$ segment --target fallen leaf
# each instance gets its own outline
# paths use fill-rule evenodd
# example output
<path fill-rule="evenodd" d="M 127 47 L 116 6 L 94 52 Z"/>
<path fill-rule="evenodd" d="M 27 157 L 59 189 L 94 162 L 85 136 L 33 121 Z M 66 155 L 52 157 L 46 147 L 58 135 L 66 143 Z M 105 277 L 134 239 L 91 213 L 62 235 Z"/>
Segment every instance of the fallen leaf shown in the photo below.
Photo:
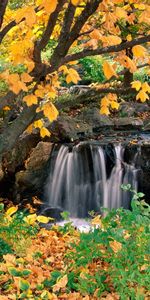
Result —
<path fill-rule="evenodd" d="M 65 275 L 60 279 L 59 279 L 57 283 L 54 285 L 53 286 L 53 292 L 57 292 L 58 291 L 62 288 L 66 287 L 67 283 L 68 283 L 68 279 L 67 275 Z"/>
<path fill-rule="evenodd" d="M 114 240 L 115 241 L 110 241 L 109 244 L 112 250 L 116 253 L 122 249 L 122 244 L 121 243 Z"/>

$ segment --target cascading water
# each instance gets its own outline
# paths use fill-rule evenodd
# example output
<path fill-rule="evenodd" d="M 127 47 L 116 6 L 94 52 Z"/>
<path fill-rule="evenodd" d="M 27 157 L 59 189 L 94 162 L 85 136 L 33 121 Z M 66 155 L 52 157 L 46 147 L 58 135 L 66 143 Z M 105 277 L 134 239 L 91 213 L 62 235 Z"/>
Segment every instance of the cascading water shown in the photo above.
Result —
<path fill-rule="evenodd" d="M 53 207 L 60 207 L 65 211 L 69 211 L 71 217 L 84 217 L 88 215 L 88 212 L 92 210 L 100 212 L 101 207 L 112 208 L 117 208 L 122 206 L 126 208 L 129 208 L 131 197 L 130 193 L 121 190 L 121 184 L 131 184 L 132 188 L 137 189 L 137 173 L 138 171 L 135 167 L 135 162 L 131 165 L 124 162 L 124 148 L 120 145 L 114 146 L 115 158 L 115 163 L 109 176 L 107 175 L 106 164 L 106 152 L 103 147 L 94 144 L 80 143 L 71 149 L 67 146 L 61 146 L 60 148 L 54 164 L 50 168 L 50 174 L 46 183 L 45 192 L 48 204 Z"/>

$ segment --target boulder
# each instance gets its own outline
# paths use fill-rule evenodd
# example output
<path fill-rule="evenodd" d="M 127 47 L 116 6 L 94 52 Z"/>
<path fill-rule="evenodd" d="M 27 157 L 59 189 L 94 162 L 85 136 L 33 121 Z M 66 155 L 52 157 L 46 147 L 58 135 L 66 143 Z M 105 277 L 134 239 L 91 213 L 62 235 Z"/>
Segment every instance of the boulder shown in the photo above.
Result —
<path fill-rule="evenodd" d="M 28 159 L 26 160 L 25 165 L 25 170 L 16 173 L 16 186 L 18 193 L 25 193 L 26 191 L 30 191 L 30 194 L 40 194 L 43 188 L 43 183 L 44 183 L 47 176 L 48 163 L 51 151 L 52 151 L 53 144 L 48 142 L 39 142 L 37 146 L 32 151 Z"/>
<path fill-rule="evenodd" d="M 123 117 L 125 118 L 115 118 L 113 122 L 114 122 L 114 129 L 117 130 L 142 130 L 143 126 L 144 125 L 142 120 L 139 118 L 127 117 Z"/>
<path fill-rule="evenodd" d="M 92 127 L 87 123 L 82 120 L 77 118 L 78 117 L 73 117 L 65 115 L 59 116 L 56 122 L 54 122 L 53 133 L 56 132 L 56 134 L 61 142 L 68 142 L 80 139 L 80 137 L 84 137 L 87 138 L 92 135 Z"/>
<path fill-rule="evenodd" d="M 150 111 L 150 108 L 148 104 L 147 103 L 133 102 L 123 102 L 122 104 L 121 102 L 119 113 L 120 111 L 120 116 L 125 117 L 129 117 L 136 116 L 140 113 L 146 112 Z"/>
<path fill-rule="evenodd" d="M 113 126 L 113 122 L 112 121 L 108 116 L 104 115 L 100 115 L 100 113 L 99 109 L 95 107 L 90 107 L 92 108 L 85 108 L 79 116 L 79 118 L 83 120 L 83 122 L 86 122 L 90 124 L 93 128 L 98 127 L 102 127 L 103 129 L 105 125 L 105 128 Z"/>

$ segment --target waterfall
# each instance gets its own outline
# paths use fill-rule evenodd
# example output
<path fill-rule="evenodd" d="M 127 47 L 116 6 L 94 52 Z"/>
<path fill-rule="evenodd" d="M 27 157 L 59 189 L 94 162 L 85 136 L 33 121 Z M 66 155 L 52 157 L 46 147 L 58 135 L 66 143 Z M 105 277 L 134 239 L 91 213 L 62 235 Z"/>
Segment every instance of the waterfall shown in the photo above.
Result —
<path fill-rule="evenodd" d="M 138 171 L 135 166 L 135 161 L 131 164 L 124 163 L 124 147 L 120 145 L 114 146 L 114 165 L 109 175 L 106 168 L 107 154 L 104 148 L 96 144 L 79 143 L 71 149 L 66 145 L 62 145 L 59 150 L 55 162 L 50 167 L 50 173 L 45 188 L 45 193 L 48 205 L 52 207 L 59 207 L 66 211 L 68 211 L 72 217 L 84 217 L 88 215 L 88 212 L 93 210 L 97 212 L 101 212 L 101 207 L 105 207 L 111 209 L 121 207 L 129 208 L 130 204 L 131 196 L 130 192 L 126 192 L 121 189 L 121 184 L 131 184 L 132 188 L 137 189 L 137 173 Z"/>

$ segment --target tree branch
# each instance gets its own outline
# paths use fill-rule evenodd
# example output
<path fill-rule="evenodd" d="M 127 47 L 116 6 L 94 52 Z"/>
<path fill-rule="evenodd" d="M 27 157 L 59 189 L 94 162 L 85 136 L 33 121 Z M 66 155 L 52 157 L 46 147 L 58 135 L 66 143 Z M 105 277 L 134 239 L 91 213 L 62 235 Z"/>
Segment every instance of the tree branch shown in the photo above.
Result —
<path fill-rule="evenodd" d="M 8 2 L 8 0 L 1 0 L 0 5 L 0 28 L 1 28 L 3 21 L 3 19 L 5 12 Z"/>
<path fill-rule="evenodd" d="M 17 119 L 12 122 L 12 123 L 3 134 L 0 135 L 0 160 L 4 151 L 10 150 L 15 144 L 21 134 L 22 134 L 29 124 L 31 124 L 34 119 L 36 112 L 37 105 L 33 105 L 30 107 L 26 107 L 18 117 Z"/>
<path fill-rule="evenodd" d="M 14 93 L 10 91 L 11 92 L 8 92 L 4 97 L 3 95 L 0 99 L 0 110 L 1 110 L 6 106 L 10 106 L 11 108 L 12 104 L 12 101 L 15 99 L 16 95 L 15 93 L 14 95 Z"/>
<path fill-rule="evenodd" d="M 58 45 L 55 49 L 50 61 L 51 65 L 55 66 L 55 68 L 57 68 L 62 64 L 61 61 L 67 54 L 69 50 L 69 49 L 75 40 L 77 39 L 80 32 L 83 26 L 91 15 L 96 11 L 99 5 L 102 1 L 103 0 L 91 0 L 90 2 L 88 1 L 84 9 L 79 16 L 75 22 L 69 34 L 64 34 L 63 31 L 58 41 Z M 72 16 L 70 13 L 70 24 L 72 19 L 73 22 L 73 20 Z M 67 21 L 66 18 L 64 18 L 64 22 L 68 22 Z M 66 28 L 66 24 L 64 23 L 63 27 L 64 25 Z M 63 36 L 63 40 L 62 38 Z"/>
<path fill-rule="evenodd" d="M 35 44 L 33 54 L 33 59 L 35 63 L 36 64 L 40 64 L 42 63 L 41 58 L 41 52 L 46 46 L 48 42 L 56 24 L 58 16 L 63 6 L 66 1 L 67 0 L 60 0 L 58 3 L 58 4 L 55 11 L 50 15 L 46 28 L 40 41 L 36 41 Z M 36 67 L 35 68 L 36 70 Z"/>
<path fill-rule="evenodd" d="M 83 58 L 87 56 L 92 56 L 104 54 L 116 52 L 119 52 L 128 48 L 148 42 L 150 42 L 150 35 L 146 35 L 148 36 L 142 36 L 144 37 L 137 38 L 131 41 L 124 42 L 118 45 L 110 46 L 102 48 L 92 49 L 86 49 L 80 52 L 70 55 L 68 55 L 63 59 L 62 64 L 68 63 L 68 62 L 80 59 L 81 58 Z"/>
<path fill-rule="evenodd" d="M 11 22 L 2 29 L 0 33 L 0 43 L 1 43 L 3 39 L 9 31 L 11 29 L 15 26 L 16 26 L 16 23 L 17 22 L 13 21 Z"/>

